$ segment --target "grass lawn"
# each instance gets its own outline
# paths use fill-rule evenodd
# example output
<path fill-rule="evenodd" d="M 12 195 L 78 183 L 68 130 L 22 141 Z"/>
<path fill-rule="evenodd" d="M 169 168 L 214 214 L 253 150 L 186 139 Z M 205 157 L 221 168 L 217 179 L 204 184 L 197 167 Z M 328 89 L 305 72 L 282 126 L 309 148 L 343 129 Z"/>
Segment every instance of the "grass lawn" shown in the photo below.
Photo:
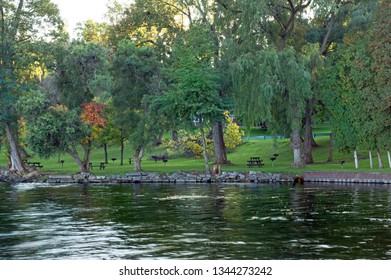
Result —
<path fill-rule="evenodd" d="M 374 170 L 369 168 L 369 159 L 367 151 L 359 151 L 359 163 L 360 167 L 357 171 L 354 167 L 353 153 L 343 154 L 334 150 L 333 159 L 333 163 L 326 163 L 328 157 L 329 139 L 328 135 L 314 138 L 319 146 L 313 150 L 313 155 L 315 163 L 299 169 L 294 169 L 289 166 L 293 160 L 293 153 L 289 146 L 289 139 L 283 139 L 275 142 L 271 139 L 251 139 L 247 141 L 239 147 L 233 152 L 228 154 L 228 158 L 232 165 L 220 167 L 222 171 L 240 171 L 259 170 L 267 172 L 275 172 L 300 174 L 304 171 L 335 171 L 358 172 L 391 172 L 388 163 L 387 155 L 384 151 L 382 155 L 384 167 L 382 170 L 378 169 L 378 163 L 376 153 L 373 153 Z M 160 147 L 148 149 L 142 161 L 142 167 L 144 171 L 152 171 L 162 173 L 172 173 L 178 171 L 204 171 L 204 165 L 203 158 L 188 158 L 178 157 L 170 158 L 166 164 L 161 161 L 156 162 L 148 159 L 151 155 L 160 155 L 165 153 L 164 149 Z M 129 159 L 132 155 L 131 147 L 128 145 L 125 149 L 125 154 L 124 165 L 120 166 L 120 151 L 119 147 L 109 147 L 109 162 L 104 170 L 99 170 L 99 167 L 95 167 L 91 172 L 97 175 L 117 175 L 133 172 L 133 165 L 129 165 Z M 54 173 L 65 174 L 78 172 L 78 168 L 74 160 L 66 154 L 60 156 L 64 163 L 63 167 L 58 161 L 58 157 L 54 157 L 49 159 L 42 159 L 34 157 L 28 161 L 40 161 L 43 166 L 43 171 L 49 173 Z M 102 148 L 97 148 L 92 151 L 91 160 L 94 166 L 99 166 L 100 162 L 104 161 L 104 153 Z M 260 157 L 265 165 L 261 168 L 247 168 L 247 159 L 255 156 Z M 0 155 L 0 167 L 4 168 L 6 165 L 6 161 L 3 150 Z M 322 126 L 314 130 L 314 133 L 328 133 L 327 126 Z M 279 154 L 273 165 L 270 159 L 274 154 Z M 341 160 L 345 161 L 343 169 L 340 164 Z M 212 166 L 213 159 L 209 160 Z M 111 158 L 117 158 L 112 162 Z"/>

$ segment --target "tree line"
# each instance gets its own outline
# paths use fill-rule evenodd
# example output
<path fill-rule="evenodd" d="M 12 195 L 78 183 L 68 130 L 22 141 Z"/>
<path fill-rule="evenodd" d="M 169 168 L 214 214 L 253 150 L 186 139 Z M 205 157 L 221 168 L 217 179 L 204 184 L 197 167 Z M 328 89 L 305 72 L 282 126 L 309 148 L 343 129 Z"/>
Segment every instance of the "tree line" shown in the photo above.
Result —
<path fill-rule="evenodd" d="M 141 170 L 141 161 L 147 146 L 159 142 L 164 131 L 170 131 L 174 140 L 179 129 L 200 132 L 206 170 L 209 166 L 206 145 L 208 133 L 213 137 L 215 164 L 228 164 L 224 137 L 225 113 L 228 109 L 247 126 L 260 121 L 265 122 L 273 134 L 290 136 L 293 156 L 292 168 L 313 163 L 312 150 L 317 144 L 313 138 L 312 129 L 315 120 L 329 120 L 332 124 L 331 148 L 347 151 L 356 151 L 359 147 L 368 149 L 372 165 L 372 151 L 376 151 L 381 166 L 381 152 L 387 152 L 391 166 L 390 149 L 391 144 L 390 43 L 389 19 L 391 15 L 391 3 L 380 0 L 275 0 L 138 0 L 123 4 L 113 1 L 108 3 L 107 22 L 87 21 L 79 25 L 77 38 L 71 39 L 65 30 L 57 7 L 49 0 L 0 0 L 0 139 L 6 148 L 10 170 L 21 173 L 28 172 L 24 164 L 25 147 L 42 157 L 49 157 L 66 152 L 75 159 L 81 171 L 88 172 L 90 155 L 95 142 L 104 146 L 107 160 L 107 143 L 114 143 L 121 146 L 121 163 L 123 159 L 124 142 L 132 142 L 134 169 Z"/>

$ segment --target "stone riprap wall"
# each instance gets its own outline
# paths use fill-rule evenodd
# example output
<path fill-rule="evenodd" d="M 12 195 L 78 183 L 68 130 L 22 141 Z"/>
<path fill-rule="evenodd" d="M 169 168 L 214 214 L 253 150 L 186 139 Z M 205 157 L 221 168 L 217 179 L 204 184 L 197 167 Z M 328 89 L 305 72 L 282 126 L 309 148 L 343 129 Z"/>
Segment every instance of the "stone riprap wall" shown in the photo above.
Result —
<path fill-rule="evenodd" d="M 51 175 L 44 177 L 38 172 L 30 173 L 28 177 L 22 177 L 18 176 L 14 173 L 4 170 L 0 170 L 0 181 L 13 183 L 20 182 L 66 183 L 107 183 L 111 184 L 132 183 L 226 183 L 274 183 L 293 182 L 295 176 L 291 175 L 284 175 L 276 173 L 270 173 L 258 171 L 238 172 L 223 172 L 217 175 L 212 175 L 193 172 L 178 172 L 171 174 L 161 174 L 153 172 L 136 172 L 123 175 L 103 176 L 97 176 L 93 174 L 84 173 L 73 175 Z M 362 183 L 391 184 L 391 173 L 368 173 L 330 172 L 304 172 L 303 177 L 305 182 L 345 183 Z"/>
<path fill-rule="evenodd" d="M 252 183 L 269 182 L 288 182 L 293 181 L 294 178 L 290 176 L 284 176 L 280 174 L 259 172 L 255 171 L 243 172 L 245 173 L 235 172 L 223 172 L 217 175 L 202 174 L 194 173 L 178 172 L 171 174 L 161 174 L 153 172 L 139 172 L 122 175 L 112 176 L 96 176 L 92 174 L 84 173 L 71 176 L 50 175 L 45 181 L 47 183 L 111 183 L 115 184 L 128 183 L 233 183 L 248 182 Z"/>
<path fill-rule="evenodd" d="M 385 184 L 391 184 L 391 173 L 380 173 L 372 172 L 374 173 L 344 172 L 304 172 L 303 177 L 305 182 L 320 182 L 343 183 L 364 183 Z"/>

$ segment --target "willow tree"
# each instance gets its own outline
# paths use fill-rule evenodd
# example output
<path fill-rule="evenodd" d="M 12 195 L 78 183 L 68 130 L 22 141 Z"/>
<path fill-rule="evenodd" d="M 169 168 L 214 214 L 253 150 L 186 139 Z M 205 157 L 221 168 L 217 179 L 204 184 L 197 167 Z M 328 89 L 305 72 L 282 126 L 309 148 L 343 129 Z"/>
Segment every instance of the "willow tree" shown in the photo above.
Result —
<path fill-rule="evenodd" d="M 23 94 L 32 80 L 28 78 L 32 69 L 38 65 L 42 65 L 49 46 L 46 42 L 53 40 L 58 36 L 63 24 L 59 16 L 58 7 L 48 0 L 0 0 L 0 77 L 1 81 L 0 88 L 0 121 L 6 132 L 6 136 L 9 143 L 10 149 L 11 170 L 22 173 L 26 171 L 19 153 L 17 132 L 17 115 L 13 105 L 15 104 L 19 96 Z"/>
<path fill-rule="evenodd" d="M 239 30 L 241 37 L 240 44 L 245 44 L 245 48 L 238 49 L 241 54 L 232 66 L 232 74 L 236 87 L 236 101 L 238 105 L 238 110 L 244 114 L 247 124 L 260 119 L 269 121 L 271 128 L 280 133 L 289 127 L 291 140 L 290 145 L 293 151 L 294 157 L 292 167 L 300 167 L 304 165 L 303 152 L 303 146 L 301 138 L 302 119 L 304 115 L 305 103 L 312 95 L 310 84 L 310 75 L 306 67 L 305 60 L 302 55 L 289 46 L 289 41 L 295 29 L 297 19 L 306 7 L 310 5 L 311 1 L 290 1 L 280 0 L 275 2 L 265 1 L 255 1 L 243 2 L 241 6 L 242 12 L 241 16 L 242 22 Z"/>

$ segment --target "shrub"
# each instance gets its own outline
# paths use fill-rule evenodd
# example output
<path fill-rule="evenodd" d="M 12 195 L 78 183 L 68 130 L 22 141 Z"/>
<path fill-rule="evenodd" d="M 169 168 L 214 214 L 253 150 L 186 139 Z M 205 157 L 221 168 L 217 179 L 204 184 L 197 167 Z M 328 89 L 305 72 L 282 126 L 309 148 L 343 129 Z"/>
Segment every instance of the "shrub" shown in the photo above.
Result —
<path fill-rule="evenodd" d="M 202 141 L 200 132 L 194 133 L 190 133 L 181 129 L 178 133 L 178 140 L 176 141 L 170 140 L 166 140 L 162 143 L 167 146 L 167 152 L 172 155 L 173 154 L 178 154 L 182 156 L 195 157 L 202 157 L 203 152 Z M 213 153 L 213 142 L 211 139 L 207 139 L 207 153 L 210 157 Z"/>
<path fill-rule="evenodd" d="M 225 111 L 224 114 L 225 115 L 226 127 L 224 135 L 224 139 L 227 150 L 232 151 L 243 142 L 242 138 L 245 134 L 243 130 L 240 129 L 239 125 L 237 125 L 229 115 L 229 111 Z"/>

